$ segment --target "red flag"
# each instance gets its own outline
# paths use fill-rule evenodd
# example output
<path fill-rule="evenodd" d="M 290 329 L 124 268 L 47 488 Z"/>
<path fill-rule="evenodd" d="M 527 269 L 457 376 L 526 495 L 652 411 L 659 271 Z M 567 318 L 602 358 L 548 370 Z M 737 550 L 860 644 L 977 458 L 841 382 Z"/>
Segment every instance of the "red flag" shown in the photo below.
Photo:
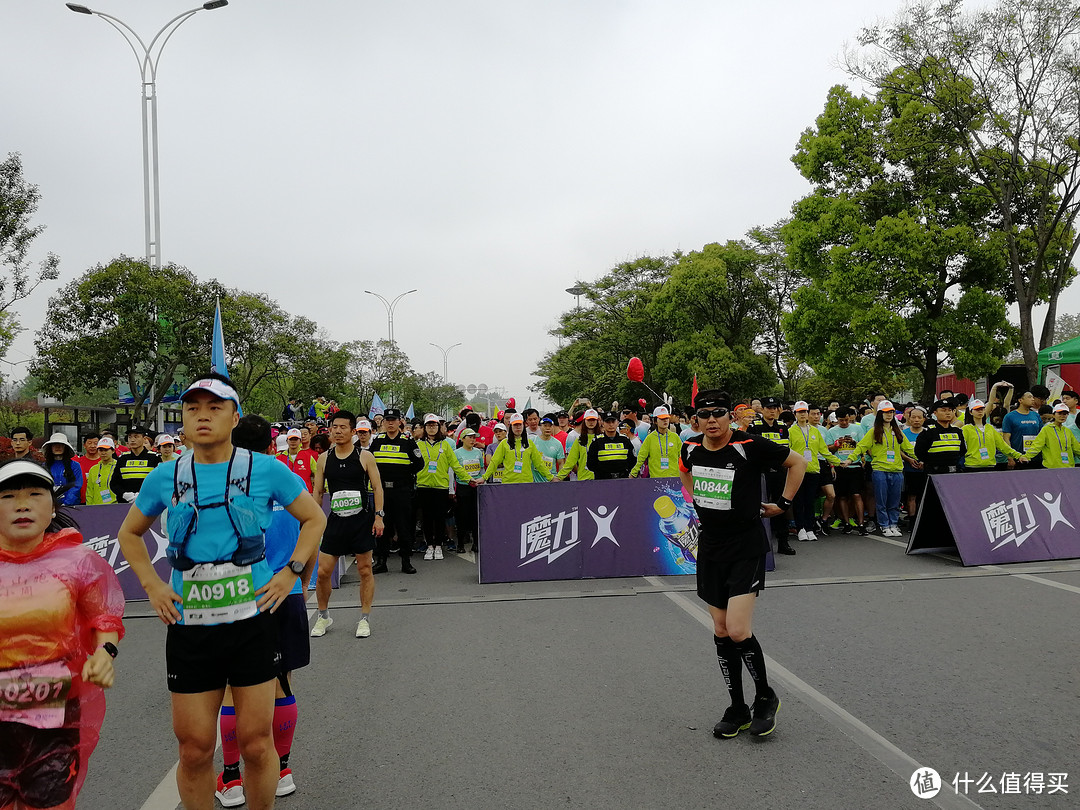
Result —
<path fill-rule="evenodd" d="M 696 399 L 698 392 L 698 385 L 696 372 L 693 379 L 691 397 L 691 407 L 694 407 L 694 403 Z"/>

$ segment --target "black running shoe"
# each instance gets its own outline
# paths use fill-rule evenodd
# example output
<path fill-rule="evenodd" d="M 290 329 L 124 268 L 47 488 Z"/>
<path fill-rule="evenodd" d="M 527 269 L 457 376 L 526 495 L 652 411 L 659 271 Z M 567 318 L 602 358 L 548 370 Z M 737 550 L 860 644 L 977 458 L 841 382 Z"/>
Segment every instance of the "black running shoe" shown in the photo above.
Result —
<path fill-rule="evenodd" d="M 822 536 L 827 537 L 832 533 L 826 522 L 818 521 L 818 531 Z"/>
<path fill-rule="evenodd" d="M 848 524 L 844 524 L 840 532 L 844 535 L 848 535 L 852 534 L 852 527 Z"/>
<path fill-rule="evenodd" d="M 866 525 L 858 525 L 858 532 L 859 536 L 864 537 L 868 535 L 868 531 Z"/>
<path fill-rule="evenodd" d="M 760 696 L 755 699 L 753 707 L 753 716 L 749 728 L 751 735 L 760 737 L 769 735 L 775 728 L 775 718 L 780 705 L 780 699 L 772 692 L 770 696 Z"/>
<path fill-rule="evenodd" d="M 722 719 L 714 726 L 713 735 L 718 738 L 734 738 L 739 732 L 750 728 L 752 720 L 750 709 L 746 704 L 730 706 L 725 712 Z"/>

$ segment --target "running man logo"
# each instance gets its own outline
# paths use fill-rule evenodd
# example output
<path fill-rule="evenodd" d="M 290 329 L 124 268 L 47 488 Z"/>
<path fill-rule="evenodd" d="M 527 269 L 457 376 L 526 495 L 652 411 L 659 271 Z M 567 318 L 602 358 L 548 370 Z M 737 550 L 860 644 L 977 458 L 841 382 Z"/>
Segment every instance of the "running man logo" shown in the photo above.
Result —
<path fill-rule="evenodd" d="M 1040 528 L 1035 518 L 1028 495 L 1015 497 L 1010 501 L 997 501 L 981 511 L 982 520 L 993 551 L 1013 542 L 1018 548 Z M 1062 496 L 1060 492 L 1055 496 L 1049 492 L 1035 496 L 1035 501 L 1046 509 L 1050 522 L 1049 530 L 1052 531 L 1061 522 L 1075 531 L 1073 524 L 1062 515 Z"/>

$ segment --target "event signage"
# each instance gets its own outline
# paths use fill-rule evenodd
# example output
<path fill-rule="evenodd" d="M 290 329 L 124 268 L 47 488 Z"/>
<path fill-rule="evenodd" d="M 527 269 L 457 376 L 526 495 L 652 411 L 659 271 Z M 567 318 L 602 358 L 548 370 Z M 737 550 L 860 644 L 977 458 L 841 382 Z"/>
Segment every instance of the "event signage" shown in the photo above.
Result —
<path fill-rule="evenodd" d="M 92 548 L 109 563 L 120 582 L 126 601 L 146 600 L 146 595 L 120 548 L 118 537 L 118 531 L 130 508 L 129 504 L 116 504 L 74 507 L 68 508 L 78 524 L 85 544 Z M 168 582 L 171 575 L 171 569 L 166 554 L 168 539 L 161 525 L 161 516 L 159 516 L 144 537 L 151 560 L 159 577 Z M 344 565 L 339 565 L 332 577 L 332 587 L 337 588 Z"/>
<path fill-rule="evenodd" d="M 479 488 L 480 583 L 687 574 L 695 573 L 699 529 L 697 517 L 676 477 L 545 484 L 490 485 Z"/>
<path fill-rule="evenodd" d="M 957 551 L 965 566 L 1080 558 L 1080 470 L 1074 468 L 936 475 L 929 476 L 922 505 L 906 550 L 910 554 Z"/>

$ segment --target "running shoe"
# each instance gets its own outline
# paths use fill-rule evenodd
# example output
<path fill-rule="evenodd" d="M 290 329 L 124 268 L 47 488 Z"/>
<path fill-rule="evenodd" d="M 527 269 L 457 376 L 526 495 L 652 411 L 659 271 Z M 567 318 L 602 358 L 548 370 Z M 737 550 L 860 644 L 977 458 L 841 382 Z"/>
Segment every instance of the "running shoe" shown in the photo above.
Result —
<path fill-rule="evenodd" d="M 275 796 L 280 797 L 290 795 L 296 791 L 296 787 L 290 767 L 280 771 L 279 782 L 275 791 Z"/>
<path fill-rule="evenodd" d="M 423 559 L 429 561 L 434 559 L 435 552 L 435 548 L 432 546 L 428 546 L 425 551 Z"/>
<path fill-rule="evenodd" d="M 806 531 L 806 539 L 813 542 L 818 540 L 816 534 L 812 531 Z"/>
<path fill-rule="evenodd" d="M 790 546 L 790 544 L 785 540 L 778 543 L 778 553 L 790 556 L 796 555 L 796 550 Z"/>
<path fill-rule="evenodd" d="M 842 535 L 850 535 L 853 531 L 851 525 L 845 524 L 841 530 Z"/>
<path fill-rule="evenodd" d="M 833 519 L 831 523 L 830 528 L 835 529 L 833 530 L 842 528 L 843 524 L 842 520 L 838 517 Z"/>
<path fill-rule="evenodd" d="M 750 728 L 752 719 L 749 707 L 745 703 L 738 706 L 734 705 L 730 706 L 725 712 L 722 719 L 714 726 L 713 735 L 718 738 L 734 738 L 739 732 Z"/>
<path fill-rule="evenodd" d="M 863 537 L 867 536 L 868 532 L 866 525 L 858 525 L 858 532 L 859 536 Z"/>
<path fill-rule="evenodd" d="M 753 717 L 749 729 L 752 736 L 765 736 L 771 733 L 775 728 L 775 718 L 780 705 L 780 699 L 770 690 L 771 696 L 762 695 L 756 698 L 753 707 Z"/>
<path fill-rule="evenodd" d="M 434 549 L 434 560 L 443 560 L 444 558 L 443 550 L 442 546 L 436 546 Z"/>
<path fill-rule="evenodd" d="M 327 631 L 332 625 L 334 621 L 332 617 L 324 618 L 320 616 L 316 621 L 311 633 L 311 637 L 321 637 L 325 635 Z"/>
<path fill-rule="evenodd" d="M 868 519 L 865 523 L 868 533 L 877 533 L 880 528 L 874 519 Z"/>
<path fill-rule="evenodd" d="M 831 534 L 831 530 L 829 526 L 826 522 L 821 522 L 818 527 L 818 530 L 823 537 L 827 537 Z"/>
<path fill-rule="evenodd" d="M 804 529 L 799 529 L 798 534 L 798 539 L 802 542 L 807 542 L 809 539 L 807 531 Z"/>
<path fill-rule="evenodd" d="M 237 807 L 243 805 L 246 800 L 243 789 L 243 779 L 232 781 L 227 784 L 223 781 L 222 774 L 218 773 L 217 786 L 215 792 L 216 797 L 223 807 Z"/>
<path fill-rule="evenodd" d="M 355 634 L 355 638 L 366 638 L 371 635 L 371 631 L 369 621 L 366 619 L 361 618 L 358 623 Z"/>

